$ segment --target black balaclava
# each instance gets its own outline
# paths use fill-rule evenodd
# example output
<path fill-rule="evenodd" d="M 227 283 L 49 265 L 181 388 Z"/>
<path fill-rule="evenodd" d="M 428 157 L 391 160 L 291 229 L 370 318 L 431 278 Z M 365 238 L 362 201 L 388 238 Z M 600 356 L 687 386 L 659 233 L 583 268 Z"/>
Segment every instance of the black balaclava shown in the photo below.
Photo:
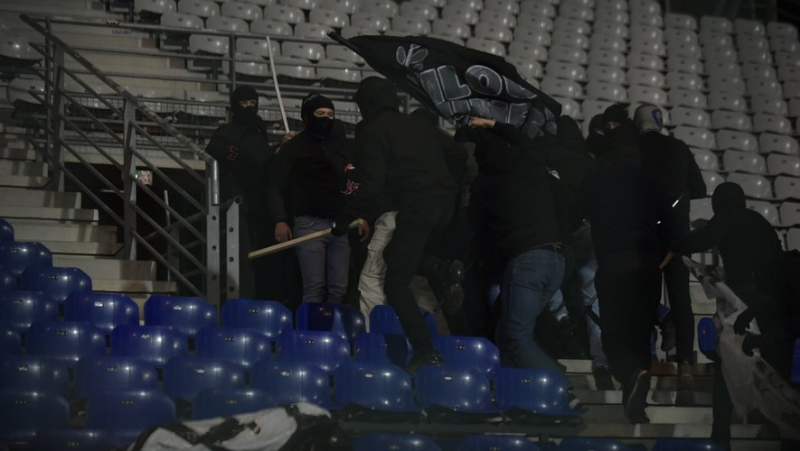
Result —
<path fill-rule="evenodd" d="M 712 208 L 715 214 L 717 214 L 739 210 L 746 209 L 746 204 L 744 192 L 740 185 L 730 182 L 726 182 L 717 186 L 712 196 Z"/>
<path fill-rule="evenodd" d="M 334 111 L 334 106 L 331 100 L 317 93 L 312 92 L 303 99 L 301 106 L 301 115 L 303 120 L 306 125 L 306 129 L 313 138 L 318 139 L 323 139 L 329 134 L 334 124 L 334 120 L 326 117 L 315 117 L 314 112 L 320 108 L 328 108 Z"/>
<path fill-rule="evenodd" d="M 622 163 L 638 163 L 639 157 L 638 146 L 636 142 L 636 130 L 633 121 L 628 117 L 626 107 L 616 104 L 608 107 L 603 114 L 603 120 L 604 124 L 611 122 L 618 122 L 619 126 L 613 129 L 605 128 L 604 145 L 603 154 L 598 156 L 608 159 L 615 164 Z"/>
<path fill-rule="evenodd" d="M 238 86 L 231 95 L 230 102 L 234 120 L 245 124 L 260 122 L 260 118 L 258 115 L 258 94 L 251 86 Z M 239 102 L 255 100 L 256 104 L 254 107 L 243 108 Z"/>

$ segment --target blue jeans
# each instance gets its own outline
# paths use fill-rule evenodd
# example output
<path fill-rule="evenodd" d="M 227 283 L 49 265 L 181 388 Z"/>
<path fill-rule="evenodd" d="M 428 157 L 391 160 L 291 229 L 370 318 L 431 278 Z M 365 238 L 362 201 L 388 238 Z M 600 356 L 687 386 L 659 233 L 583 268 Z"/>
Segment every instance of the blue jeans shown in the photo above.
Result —
<path fill-rule="evenodd" d="M 500 349 L 503 365 L 523 368 L 544 369 L 561 372 L 561 367 L 536 344 L 534 336 L 536 321 L 540 313 L 547 308 L 551 299 L 560 286 L 564 273 L 564 258 L 562 254 L 546 249 L 533 249 L 518 256 L 507 264 L 503 279 L 501 297 L 502 301 L 500 321 L 497 328 L 496 339 Z"/>
<path fill-rule="evenodd" d="M 347 235 L 338 236 L 330 235 L 299 245 L 296 250 L 302 274 L 303 288 L 303 302 L 326 303 L 341 303 L 347 289 L 349 265 L 350 247 Z M 294 237 L 297 238 L 332 227 L 331 221 L 325 218 L 320 218 L 309 216 L 299 216 L 294 219 Z"/>

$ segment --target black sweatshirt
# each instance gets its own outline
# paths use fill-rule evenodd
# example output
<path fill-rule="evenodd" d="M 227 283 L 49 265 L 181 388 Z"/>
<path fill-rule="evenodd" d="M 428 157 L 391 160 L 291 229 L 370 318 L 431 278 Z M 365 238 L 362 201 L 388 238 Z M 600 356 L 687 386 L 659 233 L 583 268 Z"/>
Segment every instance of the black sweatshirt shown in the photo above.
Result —
<path fill-rule="evenodd" d="M 676 209 L 688 215 L 690 204 L 689 200 L 704 198 L 706 194 L 706 186 L 701 173 L 693 155 L 685 143 L 671 136 L 666 136 L 654 131 L 650 131 L 639 135 L 638 140 L 641 151 L 642 167 L 646 175 L 663 189 L 668 197 L 673 203 L 679 199 L 682 200 L 676 205 Z"/>

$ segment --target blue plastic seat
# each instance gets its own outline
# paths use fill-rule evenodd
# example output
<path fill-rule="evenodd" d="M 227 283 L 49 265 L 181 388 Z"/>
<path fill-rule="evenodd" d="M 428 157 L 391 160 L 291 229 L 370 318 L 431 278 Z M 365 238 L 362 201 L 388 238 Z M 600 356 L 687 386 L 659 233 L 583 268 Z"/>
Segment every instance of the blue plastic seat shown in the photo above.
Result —
<path fill-rule="evenodd" d="M 276 356 L 279 361 L 307 362 L 315 364 L 332 374 L 341 364 L 350 360 L 350 348 L 348 342 L 340 336 L 330 332 L 302 331 L 296 331 L 282 333 L 278 338 L 276 348 Z"/>
<path fill-rule="evenodd" d="M 359 436 L 355 441 L 353 447 L 354 451 L 438 451 L 442 449 L 430 438 L 424 435 L 412 434 L 369 433 Z"/>
<path fill-rule="evenodd" d="M 393 364 L 404 368 L 408 362 L 410 355 L 410 345 L 405 337 L 401 335 L 386 335 L 379 333 L 365 333 L 359 334 L 355 341 L 353 352 L 355 362 L 378 364 Z"/>
<path fill-rule="evenodd" d="M 492 404 L 492 397 L 488 378 L 482 373 L 472 369 L 452 368 L 445 366 L 424 366 L 415 374 L 418 403 L 423 409 L 427 410 L 433 406 L 437 406 L 457 412 L 489 414 L 499 412 Z"/>
<path fill-rule="evenodd" d="M 653 448 L 653 451 L 721 451 L 724 450 L 711 439 L 667 439 L 663 438 L 657 440 Z"/>
<path fill-rule="evenodd" d="M 277 362 L 264 359 L 256 363 L 251 370 L 251 385 L 255 388 L 265 391 L 277 405 L 288 405 L 300 402 L 306 402 L 328 408 L 331 404 L 328 374 L 323 370 L 314 364 L 302 362 Z"/>
<path fill-rule="evenodd" d="M 0 266 L 0 292 L 13 291 L 17 290 L 18 280 L 17 276 L 8 271 L 4 267 Z"/>
<path fill-rule="evenodd" d="M 93 326 L 87 323 L 77 322 L 42 321 L 33 323 L 26 333 L 26 340 L 27 354 L 32 355 L 47 356 L 64 361 L 70 366 L 74 366 L 81 357 L 105 355 L 106 349 L 105 336 Z"/>
<path fill-rule="evenodd" d="M 386 334 L 394 334 L 405 335 L 402 326 L 396 313 L 393 308 L 387 305 L 378 305 L 373 308 L 369 315 L 370 323 L 370 332 L 374 332 Z M 425 319 L 426 324 L 432 335 L 436 335 L 437 331 L 436 320 L 435 316 L 423 308 L 419 308 Z"/>
<path fill-rule="evenodd" d="M 701 352 L 705 354 L 711 353 L 716 350 L 716 327 L 712 318 L 705 317 L 698 322 L 697 329 L 697 334 L 698 346 Z"/>
<path fill-rule="evenodd" d="M 563 375 L 547 370 L 541 370 L 510 368 L 500 368 L 495 378 L 496 402 L 501 409 L 506 410 L 515 408 L 541 415 L 560 417 L 567 416 L 567 417 L 579 415 L 584 412 L 571 409 L 569 403 L 569 383 Z"/>
<path fill-rule="evenodd" d="M 433 345 L 441 355 L 442 359 L 448 367 L 469 368 L 477 370 L 481 372 L 491 379 L 499 368 L 500 364 L 499 352 L 496 346 L 484 337 L 471 337 L 438 335 L 433 337 Z"/>
<path fill-rule="evenodd" d="M 620 440 L 604 438 L 567 437 L 563 439 L 560 444 L 558 449 L 565 451 L 630 451 L 630 448 Z"/>
<path fill-rule="evenodd" d="M 163 368 L 169 359 L 176 356 L 183 356 L 188 355 L 188 338 L 179 332 L 167 327 L 157 326 L 119 325 L 115 328 L 111 335 L 111 349 L 112 355 L 138 357 L 145 361 L 153 364 L 158 368 Z"/>
<path fill-rule="evenodd" d="M 21 339 L 20 335 L 16 332 L 4 324 L 0 322 L 0 354 L 5 355 L 12 354 L 19 354 L 22 352 Z"/>
<path fill-rule="evenodd" d="M 327 331 L 335 333 L 352 343 L 360 333 L 366 331 L 365 321 L 363 315 L 355 307 L 341 304 L 317 303 L 313 303 L 303 302 L 299 307 L 296 314 L 297 330 L 320 331 Z"/>
<path fill-rule="evenodd" d="M 106 334 L 110 334 L 116 326 L 122 324 L 139 325 L 139 309 L 137 304 L 128 296 L 120 294 L 89 292 L 78 292 L 70 295 L 66 300 L 64 306 L 65 320 L 74 321 L 81 321 L 90 323 Z"/>
<path fill-rule="evenodd" d="M 0 360 L 0 387 L 10 390 L 40 392 L 52 392 L 68 398 L 70 390 L 68 368 L 64 362 L 49 358 L 29 355 L 5 355 Z"/>
<path fill-rule="evenodd" d="M 335 375 L 336 398 L 340 406 L 346 406 L 351 403 L 374 410 L 392 412 L 413 412 L 420 410 L 414 403 L 410 376 L 401 369 L 393 365 L 375 365 L 363 363 L 350 363 L 340 366 Z"/>
<path fill-rule="evenodd" d="M 196 348 L 198 357 L 209 358 L 218 358 L 233 362 L 246 368 L 250 368 L 257 361 L 270 356 L 271 350 L 271 344 L 269 338 L 253 330 L 227 327 L 218 327 L 210 326 L 200 330 L 196 337 Z"/>
<path fill-rule="evenodd" d="M 52 254 L 45 246 L 37 242 L 5 242 L 0 244 L 0 265 L 13 274 L 18 277 L 28 268 L 47 267 L 52 267 Z"/>
<path fill-rule="evenodd" d="M 177 421 L 176 409 L 172 400 L 165 394 L 157 390 L 138 390 L 132 391 L 118 390 L 99 393 L 89 398 L 86 405 L 87 427 L 111 431 L 113 435 L 126 444 L 132 443 L 144 429 L 153 426 Z"/>
<path fill-rule="evenodd" d="M 530 441 L 525 437 L 506 435 L 480 435 L 477 434 L 464 437 L 461 441 L 458 447 L 458 451 L 517 451 L 538 451 L 539 449 L 536 444 Z"/>
<path fill-rule="evenodd" d="M 158 377 L 155 366 L 135 357 L 109 356 L 99 356 L 95 357 L 84 357 L 78 363 L 75 369 L 75 386 L 79 398 L 88 398 L 107 390 L 143 390 L 158 389 Z"/>
<path fill-rule="evenodd" d="M 48 295 L 60 304 L 64 302 L 69 295 L 76 292 L 92 292 L 92 282 L 89 276 L 84 272 L 77 268 L 43 267 L 38 268 L 28 268 L 20 277 L 20 286 L 22 290 L 35 291 L 42 291 Z"/>
<path fill-rule="evenodd" d="M 12 226 L 8 222 L 2 218 L 0 218 L 0 243 L 10 242 L 14 242 L 14 230 Z"/>
<path fill-rule="evenodd" d="M 38 431 L 54 428 L 64 428 L 69 426 L 69 406 L 66 400 L 58 394 L 43 392 L 27 392 L 2 389 L 0 393 L 0 443 L 13 442 L 27 442 L 34 438 Z"/>
<path fill-rule="evenodd" d="M 221 315 L 221 323 L 223 327 L 232 327 L 247 328 L 255 330 L 274 340 L 283 332 L 292 329 L 292 315 L 290 310 L 279 302 L 241 299 L 230 299 L 223 304 Z"/>
<path fill-rule="evenodd" d="M 33 449 L 38 450 L 58 450 L 81 451 L 107 451 L 111 449 L 123 448 L 124 444 L 115 438 L 109 431 L 93 429 L 47 429 L 39 432 L 33 442 Z"/>
<path fill-rule="evenodd" d="M 193 401 L 192 406 L 193 419 L 197 420 L 218 417 L 227 417 L 245 413 L 248 413 L 272 407 L 276 405 L 272 399 L 264 391 L 256 389 L 235 389 L 219 390 L 207 389 L 199 392 Z"/>
<path fill-rule="evenodd" d="M 235 389 L 244 388 L 245 377 L 243 368 L 226 360 L 207 358 L 194 358 L 184 356 L 171 359 L 167 364 L 164 370 L 164 392 L 174 399 L 183 399 L 189 402 L 200 391 L 206 389 Z"/>
<path fill-rule="evenodd" d="M 196 297 L 189 297 L 152 295 L 145 304 L 144 309 L 145 325 L 169 326 L 190 337 L 195 337 L 202 328 L 217 325 L 217 314 L 214 305 L 202 298 Z"/>
<path fill-rule="evenodd" d="M 59 321 L 58 304 L 43 292 L 20 291 L 0 292 L 0 317 L 6 325 L 18 333 L 25 333 L 30 326 L 37 321 Z"/>

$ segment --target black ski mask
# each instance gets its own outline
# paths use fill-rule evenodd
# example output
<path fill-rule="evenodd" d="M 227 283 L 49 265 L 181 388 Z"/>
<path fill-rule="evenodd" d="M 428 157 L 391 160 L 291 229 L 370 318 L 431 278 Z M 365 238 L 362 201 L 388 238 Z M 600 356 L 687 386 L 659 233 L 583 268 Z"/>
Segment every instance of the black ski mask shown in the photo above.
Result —
<path fill-rule="evenodd" d="M 231 95 L 231 108 L 233 115 L 233 119 L 238 122 L 246 124 L 257 123 L 260 119 L 257 113 L 258 109 L 258 94 L 252 87 L 246 86 L 238 86 Z M 254 106 L 249 106 L 245 107 L 240 104 L 246 101 L 254 101 Z"/>
<path fill-rule="evenodd" d="M 311 93 L 303 99 L 301 110 L 301 115 L 308 131 L 310 135 L 316 139 L 323 139 L 330 133 L 335 120 L 327 117 L 318 117 L 314 115 L 315 111 L 321 108 L 326 108 L 334 110 L 334 106 L 331 100 L 317 93 Z"/>

